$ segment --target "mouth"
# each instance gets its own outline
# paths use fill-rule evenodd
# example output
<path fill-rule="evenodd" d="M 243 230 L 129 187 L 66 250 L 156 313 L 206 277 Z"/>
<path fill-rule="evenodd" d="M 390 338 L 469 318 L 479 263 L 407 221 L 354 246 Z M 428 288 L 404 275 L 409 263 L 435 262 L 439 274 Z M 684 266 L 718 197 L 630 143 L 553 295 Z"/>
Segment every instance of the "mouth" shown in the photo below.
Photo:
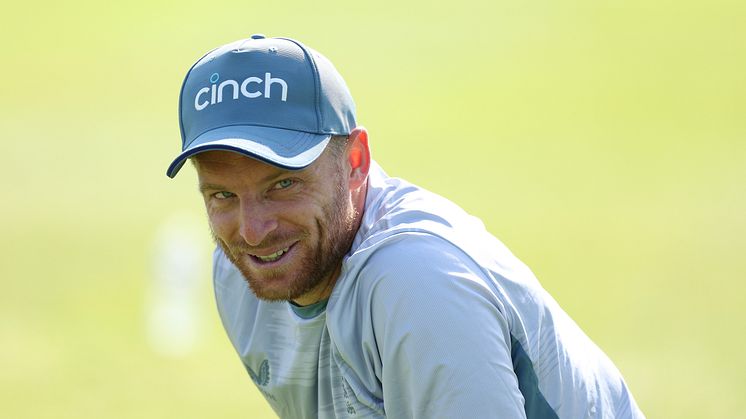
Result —
<path fill-rule="evenodd" d="M 268 265 L 273 264 L 281 260 L 292 250 L 296 243 L 294 243 L 289 246 L 285 248 L 278 250 L 275 252 L 267 255 L 263 255 L 249 254 L 252 260 L 260 264 L 264 265 Z"/>

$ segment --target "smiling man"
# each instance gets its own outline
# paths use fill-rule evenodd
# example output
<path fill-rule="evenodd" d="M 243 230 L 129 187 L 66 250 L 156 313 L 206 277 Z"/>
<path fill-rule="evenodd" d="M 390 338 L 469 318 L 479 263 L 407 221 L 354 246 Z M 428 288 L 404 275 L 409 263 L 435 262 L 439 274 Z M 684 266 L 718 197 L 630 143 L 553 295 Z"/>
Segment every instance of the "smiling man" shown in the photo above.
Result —
<path fill-rule="evenodd" d="M 331 150 L 344 146 L 346 139 L 338 138 L 313 164 L 303 169 L 289 171 L 228 151 L 205 151 L 193 157 L 215 240 L 226 255 L 247 280 L 254 294 L 264 300 L 292 301 L 301 306 L 312 304 L 328 297 L 340 273 L 341 261 L 350 248 L 364 208 L 365 188 L 365 173 L 359 165 L 355 169 L 355 179 L 344 179 L 343 173 L 351 171 L 352 167 L 345 167 L 339 153 Z M 366 152 L 363 140 L 357 139 L 364 130 L 358 128 L 351 136 L 350 152 Z"/>
<path fill-rule="evenodd" d="M 167 169 L 172 178 L 189 159 L 194 164 L 216 246 L 214 257 L 214 283 L 217 305 L 225 329 L 248 374 L 276 412 L 283 418 L 492 418 L 643 418 L 619 371 L 542 288 L 529 269 L 485 229 L 482 223 L 445 199 L 385 173 L 371 158 L 366 130 L 356 123 L 354 102 L 341 76 L 324 56 L 293 39 L 256 36 L 211 50 L 189 70 L 180 93 L 182 152 Z"/>

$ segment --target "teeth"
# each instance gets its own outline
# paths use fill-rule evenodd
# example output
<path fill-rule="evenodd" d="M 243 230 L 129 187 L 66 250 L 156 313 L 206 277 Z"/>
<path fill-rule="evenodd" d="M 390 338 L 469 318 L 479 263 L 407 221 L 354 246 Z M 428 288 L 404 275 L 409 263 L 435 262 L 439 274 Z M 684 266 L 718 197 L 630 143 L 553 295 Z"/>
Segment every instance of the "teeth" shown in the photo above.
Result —
<path fill-rule="evenodd" d="M 279 258 L 289 250 L 289 246 L 288 248 L 283 249 L 276 252 L 267 256 L 257 256 L 257 259 L 258 258 L 264 262 L 270 262 L 278 260 Z"/>

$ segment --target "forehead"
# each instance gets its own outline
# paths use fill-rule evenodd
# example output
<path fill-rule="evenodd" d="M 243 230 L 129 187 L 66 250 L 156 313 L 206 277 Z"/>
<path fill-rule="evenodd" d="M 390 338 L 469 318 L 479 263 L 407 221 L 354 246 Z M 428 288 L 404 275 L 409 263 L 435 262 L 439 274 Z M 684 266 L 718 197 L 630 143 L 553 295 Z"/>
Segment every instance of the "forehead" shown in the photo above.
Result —
<path fill-rule="evenodd" d="M 312 177 L 316 176 L 323 177 L 333 176 L 332 172 L 339 169 L 339 165 L 332 164 L 334 159 L 328 149 L 310 165 L 305 168 L 297 170 L 291 170 L 277 167 L 263 161 L 252 158 L 236 152 L 219 150 L 206 151 L 191 157 L 197 172 L 200 182 L 218 180 L 241 180 L 245 181 L 269 179 L 286 174 L 293 174 L 297 176 Z"/>
<path fill-rule="evenodd" d="M 236 152 L 220 150 L 210 150 L 201 152 L 191 157 L 191 160 L 195 162 L 199 166 L 236 166 L 255 163 L 271 166 L 268 164 Z"/>
<path fill-rule="evenodd" d="M 242 177 L 264 176 L 268 174 L 291 172 L 288 170 L 279 168 L 259 160 L 235 152 L 218 150 L 203 152 L 191 157 L 198 174 L 200 178 L 205 177 L 216 177 L 228 176 L 232 177 L 239 175 Z"/>

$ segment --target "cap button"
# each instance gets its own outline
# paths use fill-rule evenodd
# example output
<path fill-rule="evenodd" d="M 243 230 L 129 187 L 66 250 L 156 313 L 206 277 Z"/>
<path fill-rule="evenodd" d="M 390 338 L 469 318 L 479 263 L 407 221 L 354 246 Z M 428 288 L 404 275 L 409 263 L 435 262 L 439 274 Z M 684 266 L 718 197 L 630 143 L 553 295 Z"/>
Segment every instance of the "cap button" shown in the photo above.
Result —
<path fill-rule="evenodd" d="M 254 39 L 264 39 L 267 37 L 263 34 L 257 33 L 259 34 L 254 34 L 249 38 Z"/>

